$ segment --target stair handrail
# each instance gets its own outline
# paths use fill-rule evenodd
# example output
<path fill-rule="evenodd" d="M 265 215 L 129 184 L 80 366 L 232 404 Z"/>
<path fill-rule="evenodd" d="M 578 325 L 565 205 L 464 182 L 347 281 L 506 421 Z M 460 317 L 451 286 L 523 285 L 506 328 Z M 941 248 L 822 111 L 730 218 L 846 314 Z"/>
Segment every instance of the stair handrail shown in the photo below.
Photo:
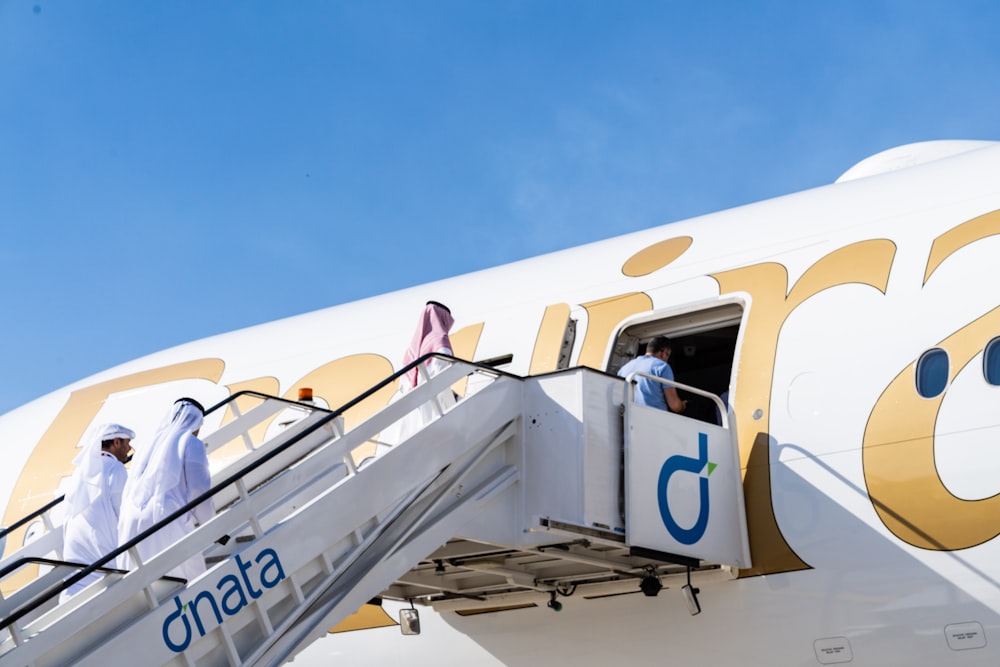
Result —
<path fill-rule="evenodd" d="M 463 462 L 463 466 L 446 477 L 447 468 L 441 471 L 414 490 L 406 501 L 399 504 L 380 526 L 378 531 L 372 533 L 360 544 L 348 562 L 341 563 L 335 578 L 327 584 L 326 590 L 330 589 L 335 583 L 355 570 L 359 562 L 389 530 L 393 528 L 411 505 L 423 498 L 424 494 L 430 492 L 433 496 L 405 528 L 402 534 L 393 536 L 386 550 L 386 554 L 394 553 L 416 531 L 423 525 L 442 502 L 483 458 L 510 435 L 511 421 L 478 445 L 478 450 L 470 453 L 471 458 Z M 255 664 L 260 657 L 266 655 L 277 642 L 281 641 L 293 623 L 286 621 L 283 628 L 275 628 L 276 632 L 265 644 L 256 648 L 247 660 L 247 664 Z M 437 487 L 436 486 L 443 479 L 444 483 Z"/>
<path fill-rule="evenodd" d="M 80 571 L 43 592 L 0 621 L 0 630 L 6 629 L 48 601 L 98 569 L 103 568 L 119 556 L 234 483 L 271 460 L 374 394 L 395 382 L 408 372 L 435 358 L 469 367 L 492 375 L 519 378 L 519 376 L 485 365 L 460 359 L 454 356 L 435 352 L 423 355 L 333 411 L 314 406 L 307 407 L 328 414 L 249 464 L 220 481 L 185 505 Z M 211 412 L 242 396 L 251 395 L 266 399 L 275 399 L 295 405 L 303 404 L 251 390 L 242 390 L 212 406 L 206 413 Z"/>
<path fill-rule="evenodd" d="M 27 515 L 19 519 L 9 526 L 5 528 L 0 528 L 0 539 L 4 538 L 10 533 L 31 522 L 57 506 L 64 500 L 65 495 L 61 495 Z"/>
<path fill-rule="evenodd" d="M 6 527 L 0 528 L 0 540 L 10 533 L 31 522 L 61 504 L 65 499 L 65 494 L 63 494 Z M 302 404 L 292 400 L 266 394 L 252 390 L 242 390 L 209 407 L 204 414 L 210 415 L 216 410 L 226 406 L 233 401 L 244 396 L 252 396 L 265 399 L 271 399 L 281 401 L 293 406 Z M 308 408 L 318 411 L 329 411 L 319 406 L 312 406 Z"/>

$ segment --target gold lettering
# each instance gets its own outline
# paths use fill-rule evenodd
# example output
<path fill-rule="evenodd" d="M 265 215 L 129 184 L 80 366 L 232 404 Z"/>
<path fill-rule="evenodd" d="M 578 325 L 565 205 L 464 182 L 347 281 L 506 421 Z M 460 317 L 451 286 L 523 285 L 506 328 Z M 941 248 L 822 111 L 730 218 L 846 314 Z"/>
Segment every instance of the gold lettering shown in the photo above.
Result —
<path fill-rule="evenodd" d="M 741 576 L 775 573 L 809 568 L 787 544 L 777 524 L 771 499 L 769 412 L 777 345 L 780 330 L 791 313 L 806 300 L 826 289 L 847 284 L 869 285 L 884 293 L 895 252 L 895 245 L 887 240 L 869 240 L 850 245 L 832 252 L 819 260 L 804 273 L 786 295 L 788 280 L 785 266 L 775 263 L 759 264 L 714 274 L 722 294 L 744 291 L 751 296 L 739 361 L 733 407 L 737 425 L 741 462 L 744 468 L 744 489 L 753 568 L 742 572 Z M 753 416 L 759 409 L 760 417 Z"/>
<path fill-rule="evenodd" d="M 585 337 L 577 363 L 581 366 L 585 366 L 599 370 L 604 370 L 605 357 L 612 334 L 617 326 L 629 316 L 652 309 L 652 301 L 649 296 L 643 293 L 628 293 L 583 304 L 588 314 L 588 320 Z"/>
<path fill-rule="evenodd" d="M 328 630 L 330 634 L 398 625 L 398 623 L 387 614 L 381 606 L 366 603 L 357 611 L 332 628 Z"/>
<path fill-rule="evenodd" d="M 1000 211 L 994 211 L 963 223 L 936 238 L 932 245 L 925 271 L 924 280 L 925 285 L 930 277 L 943 261 L 960 249 L 976 241 L 981 240 L 989 236 L 1000 234 Z"/>
<path fill-rule="evenodd" d="M 964 500 L 956 497 L 946 488 L 938 474 L 934 454 L 936 421 L 947 391 L 932 399 L 923 398 L 916 392 L 915 361 L 902 371 L 884 391 L 873 409 L 865 431 L 863 446 L 863 462 L 865 482 L 874 507 L 885 526 L 900 539 L 916 547 L 933 550 L 958 550 L 977 545 L 1000 535 L 1000 494 L 981 500 Z M 953 380 L 982 349 L 1000 328 L 1000 307 L 963 327 L 938 344 L 949 353 L 949 383 Z"/>
<path fill-rule="evenodd" d="M 452 345 L 453 355 L 457 358 L 471 361 L 475 358 L 475 354 L 484 326 L 484 322 L 464 327 L 448 337 Z M 464 397 L 468 379 L 466 378 L 455 383 L 452 387 L 453 391 L 460 396 Z"/>
<path fill-rule="evenodd" d="M 1000 496 L 976 500 L 964 500 L 956 497 L 947 489 L 938 475 L 934 457 L 937 417 L 948 391 L 932 399 L 921 398 L 916 391 L 916 361 L 904 369 L 883 392 L 870 415 L 863 442 L 863 463 L 865 482 L 875 510 L 889 531 L 911 545 L 930 550 L 956 550 L 971 547 L 1000 535 L 995 516 L 1000 504 Z M 930 249 L 924 275 L 924 286 L 944 261 L 968 245 L 1000 233 L 1000 211 L 993 211 L 960 224 L 936 238 Z M 949 383 L 953 380 L 982 349 L 1000 328 L 1000 309 L 995 309 L 966 325 L 938 344 L 949 354 Z"/>
<path fill-rule="evenodd" d="M 529 368 L 529 375 L 534 375 L 549 372 L 557 369 L 564 338 L 571 311 L 568 303 L 552 304 L 545 309 L 535 342 Z"/>
<path fill-rule="evenodd" d="M 622 266 L 622 273 L 629 277 L 638 277 L 647 275 L 671 263 L 685 252 L 691 245 L 693 240 L 689 235 L 665 240 L 647 247 L 630 257 Z"/>
<path fill-rule="evenodd" d="M 253 391 L 275 397 L 279 391 L 279 381 L 273 377 L 262 377 L 251 380 L 226 385 L 231 396 L 243 391 Z M 238 437 L 212 451 L 211 457 L 216 460 L 231 460 L 241 456 L 247 452 L 245 443 L 242 438 Z M 236 399 L 226 407 L 220 426 L 227 424 L 235 419 L 233 408 L 233 402 L 240 414 L 244 414 L 260 402 L 256 398 L 245 396 Z M 250 430 L 250 435 L 252 442 L 259 443 L 263 441 L 267 427 L 270 421 L 265 421 Z"/>
<path fill-rule="evenodd" d="M 326 400 L 332 410 L 339 408 L 392 374 L 392 364 L 383 356 L 372 354 L 358 354 L 337 359 L 321 366 L 308 373 L 292 385 L 284 394 L 284 398 L 297 400 L 299 387 L 312 387 L 315 395 Z M 344 413 L 345 429 L 349 430 L 369 417 L 387 404 L 397 388 L 395 382 L 388 385 L 351 408 Z M 374 453 L 375 445 L 371 443 L 354 450 L 354 456 L 357 462 Z"/>
<path fill-rule="evenodd" d="M 365 353 L 336 359 L 312 371 L 293 384 L 284 394 L 286 399 L 296 400 L 300 387 L 312 387 L 316 396 L 320 396 L 326 400 L 332 409 L 337 409 L 393 374 L 392 363 L 383 356 Z M 350 430 L 386 406 L 397 390 L 398 382 L 393 382 L 344 412 L 345 430 Z M 454 356 L 465 359 L 473 359 L 484 324 L 478 323 L 463 328 L 450 335 Z M 375 453 L 375 443 L 371 442 L 351 452 L 357 462 Z M 464 393 L 465 383 L 464 379 L 453 387 L 458 393 Z"/>
<path fill-rule="evenodd" d="M 4 525 L 10 524 L 51 500 L 61 478 L 72 474 L 72 462 L 76 446 L 108 397 L 114 393 L 189 378 L 199 378 L 215 382 L 221 377 L 224 367 L 223 360 L 210 358 L 190 361 L 131 374 L 76 390 L 69 397 L 65 405 L 34 447 L 14 486 L 3 520 Z M 26 568 L 32 572 L 25 571 L 5 582 L 3 590 L 15 590 L 34 578 L 34 568 Z M 20 548 L 24 538 L 25 527 L 9 534 L 6 544 L 5 556 Z"/>

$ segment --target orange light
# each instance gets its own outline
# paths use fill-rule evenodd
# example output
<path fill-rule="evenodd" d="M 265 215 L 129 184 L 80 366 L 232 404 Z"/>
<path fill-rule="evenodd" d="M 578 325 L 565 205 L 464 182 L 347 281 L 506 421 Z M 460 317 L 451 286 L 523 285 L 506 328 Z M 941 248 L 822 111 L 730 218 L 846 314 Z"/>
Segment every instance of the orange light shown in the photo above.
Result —
<path fill-rule="evenodd" d="M 309 401 L 313 400 L 313 392 L 312 388 L 308 387 L 303 387 L 298 390 L 298 401 Z"/>

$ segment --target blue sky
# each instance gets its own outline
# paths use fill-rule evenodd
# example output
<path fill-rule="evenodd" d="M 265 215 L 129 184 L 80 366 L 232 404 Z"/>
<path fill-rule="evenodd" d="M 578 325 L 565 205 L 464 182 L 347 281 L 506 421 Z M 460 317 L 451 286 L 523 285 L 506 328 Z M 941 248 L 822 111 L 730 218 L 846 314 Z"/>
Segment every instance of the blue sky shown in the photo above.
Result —
<path fill-rule="evenodd" d="M 0 0 L 0 310 L 0 413 L 104 368 L 190 340 L 831 182 L 862 158 L 897 145 L 932 139 L 1000 139 L 1000 3 L 897 1 L 780 2 L 402 1 L 337 2 Z M 424 260 L 429 241 L 436 244 L 432 262 Z"/>

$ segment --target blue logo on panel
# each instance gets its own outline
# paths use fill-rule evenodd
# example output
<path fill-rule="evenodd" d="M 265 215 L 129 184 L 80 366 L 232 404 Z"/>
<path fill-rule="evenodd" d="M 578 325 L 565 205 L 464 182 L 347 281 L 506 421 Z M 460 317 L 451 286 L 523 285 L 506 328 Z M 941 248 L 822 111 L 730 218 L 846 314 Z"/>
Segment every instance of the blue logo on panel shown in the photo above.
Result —
<path fill-rule="evenodd" d="M 681 544 L 689 545 L 694 544 L 703 537 L 707 527 L 710 507 L 709 498 L 708 477 L 717 465 L 708 461 L 708 437 L 706 433 L 699 433 L 699 449 L 698 458 L 679 455 L 670 456 L 664 463 L 658 476 L 657 493 L 660 513 L 663 523 L 670 535 Z M 691 528 L 682 528 L 674 519 L 667 501 L 667 490 L 670 479 L 675 473 L 687 473 L 699 475 L 699 498 L 700 506 L 697 519 Z M 702 471 L 707 471 L 702 475 Z"/>
<path fill-rule="evenodd" d="M 183 602 L 180 596 L 186 592 L 174 596 L 175 610 L 166 617 L 162 626 L 162 637 L 167 647 L 176 653 L 182 653 L 197 639 L 212 631 L 212 624 L 221 625 L 226 617 L 233 616 L 262 596 L 266 589 L 272 589 L 287 577 L 275 549 L 265 548 L 257 554 L 255 558 L 242 559 L 243 554 L 235 554 L 235 563 L 240 576 L 230 572 L 219 579 L 215 586 L 217 593 L 209 589 L 201 591 L 191 600 Z M 255 564 L 260 566 L 254 577 L 249 576 Z"/>

